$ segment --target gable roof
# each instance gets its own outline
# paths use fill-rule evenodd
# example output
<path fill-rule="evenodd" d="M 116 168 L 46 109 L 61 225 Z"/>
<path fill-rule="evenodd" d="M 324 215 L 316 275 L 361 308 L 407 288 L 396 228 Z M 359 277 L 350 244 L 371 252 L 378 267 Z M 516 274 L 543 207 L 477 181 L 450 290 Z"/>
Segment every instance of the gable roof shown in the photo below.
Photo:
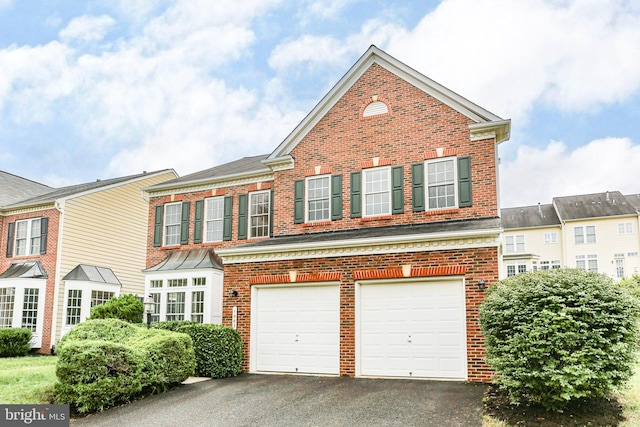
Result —
<path fill-rule="evenodd" d="M 630 203 L 626 199 L 619 191 L 608 191 L 608 192 L 583 195 L 560 197 L 553 198 L 553 203 L 559 216 L 563 221 L 592 218 L 632 215 L 637 214 L 636 208 Z"/>
<path fill-rule="evenodd" d="M 271 172 L 270 168 L 264 165 L 262 161 L 269 156 L 265 154 L 256 156 L 246 157 L 237 160 L 200 171 L 148 187 L 143 190 L 148 191 L 154 191 L 182 186 L 185 184 L 191 184 L 202 183 L 256 173 Z"/>
<path fill-rule="evenodd" d="M 16 203 L 20 201 L 52 191 L 54 189 L 46 185 L 35 182 L 4 171 L 0 171 L 0 207 Z"/>
<path fill-rule="evenodd" d="M 518 207 L 501 209 L 501 215 L 502 225 L 504 229 L 526 228 L 552 226 L 562 224 L 552 204 L 539 205 L 535 206 Z"/>
<path fill-rule="evenodd" d="M 624 196 L 629 203 L 635 208 L 638 213 L 640 213 L 640 194 L 632 194 L 628 195 L 624 195 Z"/>
<path fill-rule="evenodd" d="M 466 99 L 427 77 L 381 50 L 374 45 L 370 47 L 299 124 L 269 156 L 267 162 L 280 158 L 289 154 L 292 150 L 353 85 L 374 63 L 379 65 L 452 108 L 476 122 L 471 128 L 475 132 L 495 132 L 497 143 L 509 139 L 510 127 L 510 120 L 505 120 Z"/>
<path fill-rule="evenodd" d="M 116 178 L 102 180 L 59 188 L 41 195 L 24 200 L 17 203 L 3 207 L 9 209 L 14 209 L 24 207 L 49 204 L 61 199 L 81 194 L 86 192 L 100 190 L 110 186 L 117 185 L 158 174 L 169 172 L 171 169 L 149 172 L 144 172 L 140 174 L 132 175 Z"/>
<path fill-rule="evenodd" d="M 110 268 L 96 266 L 90 265 L 80 264 L 74 268 L 74 269 L 64 276 L 62 280 L 77 281 L 86 281 L 110 284 L 121 284 L 114 273 Z"/>

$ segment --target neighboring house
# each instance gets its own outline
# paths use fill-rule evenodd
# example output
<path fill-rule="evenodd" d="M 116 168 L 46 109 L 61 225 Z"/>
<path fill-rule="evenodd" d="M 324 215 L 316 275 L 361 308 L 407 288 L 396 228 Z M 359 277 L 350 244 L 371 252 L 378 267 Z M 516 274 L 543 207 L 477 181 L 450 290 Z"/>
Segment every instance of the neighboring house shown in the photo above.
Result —
<path fill-rule="evenodd" d="M 192 318 L 199 309 L 192 293 L 198 290 L 198 279 L 221 268 L 212 251 L 222 258 L 224 269 L 223 292 L 207 302 L 212 313 L 222 306 L 221 323 L 238 329 L 245 344 L 243 370 L 251 372 L 282 372 L 357 376 L 379 376 L 488 381 L 492 373 L 484 361 L 484 343 L 477 317 L 486 287 L 499 279 L 500 224 L 497 185 L 497 144 L 509 138 L 510 123 L 467 100 L 372 46 L 277 148 L 269 155 L 250 157 L 147 188 L 150 205 L 146 292 L 157 294 L 159 318 Z M 178 267 L 184 259 L 189 267 Z"/>
<path fill-rule="evenodd" d="M 143 198 L 141 188 L 177 177 L 172 170 L 153 172 L 49 190 L 0 207 L 0 219 L 3 225 L 0 244 L 3 249 L 0 255 L 0 327 L 28 327 L 33 331 L 32 348 L 39 348 L 41 353 L 48 353 L 65 332 L 89 315 L 90 308 L 122 293 L 143 293 L 144 287 L 145 244 L 147 233 L 146 217 L 149 203 Z"/>
<path fill-rule="evenodd" d="M 528 272 L 566 266 L 602 273 L 617 279 L 640 272 L 640 245 L 639 228 L 640 196 L 636 195 L 625 196 L 617 191 L 553 198 L 553 203 L 548 205 L 507 208 L 501 210 L 502 224 L 504 228 L 503 243 L 503 260 L 502 277 Z"/>

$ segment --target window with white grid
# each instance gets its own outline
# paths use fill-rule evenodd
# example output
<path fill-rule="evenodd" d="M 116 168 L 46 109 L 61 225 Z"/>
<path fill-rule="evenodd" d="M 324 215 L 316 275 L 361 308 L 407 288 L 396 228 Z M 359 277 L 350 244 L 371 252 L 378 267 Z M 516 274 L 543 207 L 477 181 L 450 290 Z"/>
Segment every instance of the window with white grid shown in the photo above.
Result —
<path fill-rule="evenodd" d="M 329 174 L 324 176 L 312 177 L 307 178 L 307 183 L 306 187 L 307 195 L 307 221 L 311 222 L 318 221 L 326 221 L 330 219 L 330 178 Z"/>
<path fill-rule="evenodd" d="M 24 295 L 21 327 L 30 329 L 32 332 L 36 332 L 37 322 L 38 308 L 39 288 L 25 288 Z"/>
<path fill-rule="evenodd" d="M 165 233 L 165 237 L 164 246 L 170 246 L 179 245 L 180 243 L 181 219 L 182 203 L 174 203 L 165 205 L 164 225 Z"/>
<path fill-rule="evenodd" d="M 262 191 L 249 193 L 249 238 L 264 237 L 269 237 L 270 198 L 270 191 Z"/>
<path fill-rule="evenodd" d="M 224 197 L 218 197 L 214 198 L 205 199 L 205 242 L 217 242 L 223 240 L 223 230 L 224 208 Z"/>
<path fill-rule="evenodd" d="M 191 320 L 199 323 L 203 323 L 204 319 L 204 291 L 192 291 L 191 316 Z"/>
<path fill-rule="evenodd" d="M 68 292 L 67 302 L 66 325 L 75 325 L 80 322 L 81 314 L 82 290 L 74 289 L 70 289 Z"/>
<path fill-rule="evenodd" d="M 91 297 L 91 307 L 102 304 L 114 297 L 115 293 L 113 292 L 96 290 L 92 290 Z"/>
<path fill-rule="evenodd" d="M 163 286 L 163 280 L 151 280 L 150 283 L 150 288 L 162 288 Z"/>
<path fill-rule="evenodd" d="M 391 169 L 388 167 L 380 167 L 382 168 L 364 169 L 363 174 L 364 212 L 364 216 L 368 217 L 372 216 L 391 215 Z"/>
<path fill-rule="evenodd" d="M 170 287 L 182 287 L 187 286 L 187 279 L 185 278 L 181 278 L 179 279 L 168 279 L 167 282 L 167 286 Z"/>
<path fill-rule="evenodd" d="M 152 293 L 150 295 L 154 301 L 154 305 L 153 310 L 151 316 L 151 321 L 154 322 L 159 322 L 160 320 L 161 298 L 161 294 L 159 293 Z"/>
<path fill-rule="evenodd" d="M 624 223 L 619 223 L 618 226 L 618 233 L 621 234 L 632 234 L 633 232 L 633 226 L 632 222 L 626 222 Z"/>
<path fill-rule="evenodd" d="M 19 221 L 16 222 L 15 243 L 15 249 L 14 256 L 20 256 L 31 255 L 40 253 L 41 235 L 41 221 L 40 217 L 35 219 L 31 219 Z"/>
<path fill-rule="evenodd" d="M 206 286 L 206 277 L 196 277 L 192 279 L 192 285 L 195 286 Z"/>
<path fill-rule="evenodd" d="M 6 287 L 4 288 L 0 288 L 0 327 L 11 327 L 13 320 L 13 315 L 15 296 L 15 287 Z"/>
<path fill-rule="evenodd" d="M 184 320 L 185 304 L 185 292 L 171 292 L 167 294 L 166 315 L 166 321 L 179 320 Z"/>
<path fill-rule="evenodd" d="M 427 161 L 426 166 L 428 209 L 452 208 L 456 207 L 456 171 L 454 157 L 448 159 Z"/>

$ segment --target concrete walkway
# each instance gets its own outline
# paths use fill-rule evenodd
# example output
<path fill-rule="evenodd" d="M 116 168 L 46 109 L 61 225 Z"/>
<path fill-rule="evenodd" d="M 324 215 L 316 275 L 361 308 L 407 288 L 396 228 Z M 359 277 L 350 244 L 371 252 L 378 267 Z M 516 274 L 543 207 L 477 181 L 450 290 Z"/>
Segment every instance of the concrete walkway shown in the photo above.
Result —
<path fill-rule="evenodd" d="M 120 407 L 72 421 L 73 426 L 135 427 L 257 426 L 482 426 L 482 396 L 486 388 L 481 384 L 411 380 L 350 378 L 344 377 L 315 377 L 311 376 L 242 374 L 238 377 L 194 382 L 163 394 L 152 396 Z"/>

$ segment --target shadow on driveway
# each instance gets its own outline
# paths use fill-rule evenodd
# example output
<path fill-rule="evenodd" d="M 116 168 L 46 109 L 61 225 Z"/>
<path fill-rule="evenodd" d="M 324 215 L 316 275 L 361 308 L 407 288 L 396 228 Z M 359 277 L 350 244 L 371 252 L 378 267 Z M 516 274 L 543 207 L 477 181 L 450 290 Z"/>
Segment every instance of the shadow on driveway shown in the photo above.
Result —
<path fill-rule="evenodd" d="M 243 374 L 237 377 L 205 381 L 187 385 L 165 393 L 148 397 L 130 404 L 72 421 L 73 426 L 138 427 L 190 426 L 393 426 L 482 426 L 482 396 L 487 387 L 482 384 L 415 380 L 350 378 L 346 377 L 317 377 L 311 376 Z"/>

